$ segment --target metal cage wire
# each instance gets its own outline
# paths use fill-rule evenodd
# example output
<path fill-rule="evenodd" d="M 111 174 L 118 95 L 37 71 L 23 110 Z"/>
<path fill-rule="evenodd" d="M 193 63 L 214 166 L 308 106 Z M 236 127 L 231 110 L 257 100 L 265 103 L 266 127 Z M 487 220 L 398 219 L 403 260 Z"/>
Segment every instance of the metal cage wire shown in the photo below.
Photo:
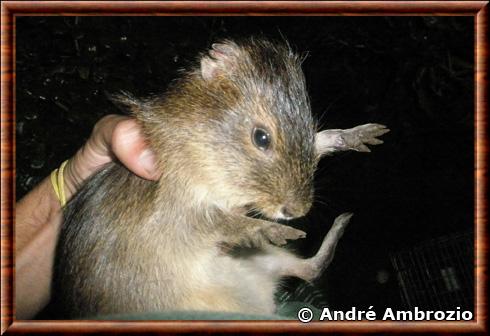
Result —
<path fill-rule="evenodd" d="M 397 275 L 400 293 L 402 300 L 408 309 L 413 309 L 417 307 L 424 310 L 454 310 L 459 307 L 463 310 L 474 311 L 474 235 L 471 231 L 444 236 L 425 242 L 410 249 L 391 254 L 391 261 Z"/>

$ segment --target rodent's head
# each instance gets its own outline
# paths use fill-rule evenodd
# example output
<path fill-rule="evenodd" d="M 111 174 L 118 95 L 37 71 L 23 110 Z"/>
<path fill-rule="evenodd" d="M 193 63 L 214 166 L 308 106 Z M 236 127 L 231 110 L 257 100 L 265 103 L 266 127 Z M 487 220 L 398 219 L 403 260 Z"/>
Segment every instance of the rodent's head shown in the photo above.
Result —
<path fill-rule="evenodd" d="M 302 216 L 310 209 L 313 196 L 313 177 L 319 157 L 315 149 L 316 125 L 312 117 L 300 58 L 288 46 L 261 39 L 249 39 L 243 42 L 224 41 L 213 45 L 211 50 L 200 56 L 198 65 L 173 86 L 164 98 L 141 103 L 137 113 L 156 152 L 161 155 L 162 169 L 169 177 L 178 178 L 185 176 L 186 186 L 192 189 L 197 201 L 215 205 L 227 210 L 252 207 L 272 219 L 288 219 Z"/>

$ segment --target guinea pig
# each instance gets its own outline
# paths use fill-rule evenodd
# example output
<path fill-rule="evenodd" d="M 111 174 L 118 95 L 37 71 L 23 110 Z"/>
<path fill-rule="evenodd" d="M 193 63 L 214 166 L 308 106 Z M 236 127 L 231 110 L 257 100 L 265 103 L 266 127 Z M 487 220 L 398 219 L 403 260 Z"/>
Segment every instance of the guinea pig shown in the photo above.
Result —
<path fill-rule="evenodd" d="M 66 207 L 57 250 L 55 277 L 56 294 L 68 318 L 80 318 L 108 314 L 198 310 L 263 314 L 273 314 L 276 308 L 274 295 L 281 277 L 294 276 L 309 281 L 316 279 L 331 261 L 337 244 L 352 214 L 346 213 L 337 217 L 316 255 L 308 259 L 300 258 L 282 247 L 287 241 L 305 237 L 305 232 L 277 222 L 304 216 L 312 206 L 314 173 L 321 156 L 342 150 L 370 151 L 366 144 L 374 145 L 382 143 L 377 137 L 389 131 L 384 125 L 368 124 L 345 130 L 327 130 L 319 133 L 311 112 L 300 58 L 288 45 L 259 38 L 250 38 L 239 42 L 228 40 L 213 44 L 210 50 L 200 55 L 194 67 L 182 73 L 182 77 L 173 83 L 164 95 L 145 99 L 137 99 L 128 94 L 121 94 L 116 99 L 127 107 L 138 121 L 149 144 L 156 156 L 156 163 L 163 173 L 158 182 L 141 179 L 116 162 L 109 164 L 89 179 Z M 252 209 L 265 218 L 252 218 L 245 215 Z"/>

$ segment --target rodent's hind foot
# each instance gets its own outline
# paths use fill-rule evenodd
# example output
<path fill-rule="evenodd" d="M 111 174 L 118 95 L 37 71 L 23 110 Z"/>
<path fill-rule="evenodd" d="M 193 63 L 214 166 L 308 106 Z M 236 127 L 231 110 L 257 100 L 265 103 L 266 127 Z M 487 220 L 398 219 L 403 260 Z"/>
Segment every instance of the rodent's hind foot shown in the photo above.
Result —
<path fill-rule="evenodd" d="M 378 145 L 383 143 L 383 141 L 376 138 L 382 135 L 391 131 L 384 125 L 373 123 L 361 125 L 350 129 L 344 130 L 341 135 L 341 139 L 343 140 L 345 146 L 349 149 L 361 152 L 368 152 L 372 151 L 365 145 Z"/>
<path fill-rule="evenodd" d="M 333 259 L 336 247 L 338 242 L 342 236 L 344 231 L 353 215 L 353 213 L 344 213 L 336 217 L 331 228 L 325 237 L 316 255 L 311 258 L 303 260 L 301 267 L 297 271 L 295 275 L 309 282 L 311 282 L 318 278 L 329 265 Z"/>

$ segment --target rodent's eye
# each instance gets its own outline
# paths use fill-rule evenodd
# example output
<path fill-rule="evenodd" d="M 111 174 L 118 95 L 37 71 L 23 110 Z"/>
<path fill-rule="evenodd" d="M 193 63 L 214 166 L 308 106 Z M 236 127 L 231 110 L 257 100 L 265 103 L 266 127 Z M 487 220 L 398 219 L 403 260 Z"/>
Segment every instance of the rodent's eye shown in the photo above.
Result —
<path fill-rule="evenodd" d="M 253 132 L 252 133 L 252 140 L 255 146 L 262 150 L 265 150 L 269 148 L 271 142 L 271 138 L 269 133 L 265 130 L 261 128 L 254 128 Z"/>

